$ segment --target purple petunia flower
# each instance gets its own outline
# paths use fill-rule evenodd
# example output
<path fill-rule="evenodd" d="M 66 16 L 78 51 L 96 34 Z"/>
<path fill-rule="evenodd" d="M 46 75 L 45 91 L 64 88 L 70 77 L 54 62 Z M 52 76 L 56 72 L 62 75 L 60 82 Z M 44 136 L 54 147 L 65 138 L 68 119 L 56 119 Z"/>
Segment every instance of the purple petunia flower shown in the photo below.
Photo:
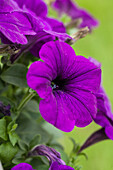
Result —
<path fill-rule="evenodd" d="M 80 152 L 87 148 L 88 147 L 96 143 L 107 139 L 112 139 L 113 141 L 113 115 L 111 109 L 111 105 L 109 100 L 101 84 L 100 87 L 97 93 L 96 92 L 97 106 L 97 112 L 96 117 L 93 118 L 95 122 L 101 126 L 102 126 L 102 128 L 96 131 L 89 137 L 88 138 L 81 147 L 79 151 Z M 96 60 L 90 57 L 89 60 L 93 63 L 99 68 L 101 68 L 101 63 L 100 63 Z"/>
<path fill-rule="evenodd" d="M 82 127 L 86 126 L 92 122 L 92 117 L 95 117 L 97 112 L 96 103 L 96 99 L 95 94 L 98 90 L 100 85 L 101 77 L 101 70 L 91 62 L 87 59 L 82 56 L 77 56 L 71 46 L 63 42 L 56 41 L 54 42 L 49 42 L 44 45 L 41 49 L 39 54 L 41 59 L 45 62 L 38 61 L 33 63 L 30 67 L 27 74 L 27 82 L 29 86 L 37 92 L 42 99 L 39 105 L 39 109 L 42 116 L 45 120 L 52 124 L 59 129 L 63 131 L 68 132 L 72 130 L 75 126 Z"/>
<path fill-rule="evenodd" d="M 1 37 L 2 39 L 3 35 L 9 40 L 14 43 L 26 44 L 27 42 L 27 37 L 26 39 L 25 35 L 35 35 L 36 33 L 33 29 L 31 24 L 28 19 L 26 15 L 20 12 L 16 12 L 16 11 L 12 13 L 0 13 L 0 27 Z M 4 42 L 4 38 L 2 41 Z"/>
<path fill-rule="evenodd" d="M 111 109 L 111 105 L 109 100 L 103 88 L 101 86 L 100 88 L 97 94 L 96 93 L 97 101 L 97 110 L 98 108 L 96 118 L 94 118 L 94 121 L 105 129 L 105 132 L 108 137 L 113 140 L 113 115 Z"/>
<path fill-rule="evenodd" d="M 28 155 L 31 156 L 36 156 L 41 155 L 46 157 L 49 161 L 50 166 L 49 170 L 74 170 L 74 169 L 64 164 L 66 163 L 61 159 L 61 156 L 59 152 L 58 152 L 54 149 L 50 147 L 43 145 L 39 145 L 37 146 L 36 146 L 30 151 Z"/>
<path fill-rule="evenodd" d="M 29 156 L 36 156 L 41 155 L 47 157 L 47 159 L 49 160 L 50 166 L 53 162 L 57 162 L 56 161 L 60 164 L 65 165 L 65 163 L 61 158 L 61 156 L 59 152 L 58 152 L 54 149 L 50 147 L 43 145 L 37 145 L 39 146 L 35 146 L 29 153 Z"/>
<path fill-rule="evenodd" d="M 96 143 L 104 140 L 109 139 L 113 140 L 113 114 L 112 114 L 110 102 L 103 88 L 102 87 L 101 85 L 100 88 L 97 94 L 96 93 L 97 103 L 97 113 L 95 119 L 94 117 L 94 121 L 99 125 L 103 127 L 102 128 L 96 131 L 92 134 L 91 135 L 84 143 L 81 147 L 79 151 L 80 152 L 92 145 Z M 101 64 L 96 61 L 95 63 L 95 59 L 94 62 L 95 64 L 96 62 L 99 66 Z"/>
<path fill-rule="evenodd" d="M 50 170 L 75 170 L 71 167 L 66 165 L 61 165 L 57 163 L 59 162 L 53 162 L 49 169 Z"/>
<path fill-rule="evenodd" d="M 97 93 L 96 92 L 97 104 L 97 114 L 95 118 L 94 117 L 94 121 L 105 129 L 105 132 L 108 137 L 113 140 L 113 114 L 111 109 L 111 105 L 109 100 L 102 86 L 103 85 L 101 85 Z M 89 58 L 89 60 L 95 64 L 98 68 L 101 68 L 101 64 L 99 62 L 92 58 Z"/>
<path fill-rule="evenodd" d="M 27 163 L 19 163 L 19 164 L 15 166 L 10 170 L 34 170 L 31 165 L 30 165 Z"/>
<path fill-rule="evenodd" d="M 45 4 L 42 0 L 35 0 L 32 4 L 32 1 L 30 0 L 20 1 L 16 0 L 12 0 L 4 1 L 6 0 L 1 0 L 0 5 L 0 30 L 2 34 L 12 42 L 15 43 L 25 44 L 27 43 L 27 39 L 25 35 L 35 35 L 39 32 L 40 32 L 44 31 L 46 35 L 48 33 L 51 35 L 53 35 L 60 38 L 64 40 L 65 39 L 69 37 L 66 33 L 66 31 L 64 25 L 60 22 L 56 20 L 52 21 L 53 22 L 49 21 L 52 19 L 47 18 L 47 8 Z M 57 27 L 56 28 L 56 29 L 53 28 Z M 13 5 L 14 3 L 14 7 Z M 3 10 L 4 8 L 4 12 Z"/>
<path fill-rule="evenodd" d="M 11 62 L 14 62 L 21 54 L 25 52 L 30 51 L 34 56 L 39 57 L 39 51 L 42 45 L 46 42 L 54 40 L 55 40 L 57 36 L 61 41 L 65 41 L 67 38 L 71 38 L 70 36 L 66 34 L 66 30 L 62 22 L 52 18 L 48 18 L 47 15 L 47 7 L 45 3 L 41 0 L 34 0 L 32 4 L 32 0 L 24 0 L 26 1 L 18 0 L 12 0 L 4 1 L 6 0 L 1 0 L 0 5 L 0 36 L 3 43 L 7 44 L 18 43 L 16 44 L 15 45 L 18 50 L 18 44 L 22 44 L 19 48 L 19 52 L 11 56 Z"/>
<path fill-rule="evenodd" d="M 59 15 L 63 15 L 61 14 L 65 13 L 69 16 L 70 16 L 72 20 L 79 19 L 83 20 L 82 21 L 80 25 L 78 26 L 81 28 L 88 26 L 88 27 L 90 30 L 94 27 L 98 26 L 98 21 L 91 16 L 91 14 L 90 14 L 85 10 L 78 7 L 75 3 L 70 0 L 57 0 L 52 4 L 53 8 L 55 8 L 59 13 Z"/>

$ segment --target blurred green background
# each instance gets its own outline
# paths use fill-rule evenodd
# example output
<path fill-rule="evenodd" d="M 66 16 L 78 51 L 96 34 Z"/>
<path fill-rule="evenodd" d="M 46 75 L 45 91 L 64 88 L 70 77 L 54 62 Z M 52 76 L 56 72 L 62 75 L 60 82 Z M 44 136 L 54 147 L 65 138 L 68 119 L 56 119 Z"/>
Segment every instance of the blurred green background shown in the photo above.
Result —
<path fill-rule="evenodd" d="M 94 30 L 93 30 L 92 34 L 91 34 L 75 43 L 73 47 L 75 50 L 76 54 L 82 55 L 87 57 L 91 56 L 96 59 L 100 62 L 102 63 L 102 69 L 103 85 L 110 99 L 112 107 L 113 109 L 113 2 L 112 0 L 106 1 L 108 0 L 97 0 L 93 1 L 89 0 L 76 0 L 77 4 L 81 7 L 87 9 L 94 17 L 98 19 L 100 23 L 99 27 Z M 113 141 L 109 140 L 107 140 L 96 144 L 95 145 L 90 147 L 84 151 L 87 155 L 88 156 L 88 160 L 81 156 L 80 160 L 78 164 L 83 166 L 83 170 L 113 170 Z M 92 133 L 96 130 L 100 128 L 99 126 L 94 123 L 93 123 L 88 126 L 84 128 L 80 129 L 81 128 L 75 128 L 72 132 L 68 133 L 64 133 L 64 137 L 60 139 L 60 142 L 64 145 L 65 149 L 65 150 L 69 155 L 69 153 L 72 148 L 72 144 L 70 140 L 69 141 L 69 137 L 73 137 L 77 143 L 78 143 L 82 144 L 90 135 Z"/>
<path fill-rule="evenodd" d="M 103 85 L 110 99 L 112 107 L 113 109 L 113 2 L 112 0 L 106 1 L 108 0 L 97 0 L 93 1 L 89 0 L 77 0 L 75 1 L 79 6 L 84 8 L 88 10 L 94 16 L 98 19 L 100 23 L 99 27 L 94 30 L 93 30 L 92 34 L 89 35 L 83 39 L 80 40 L 75 44 L 73 46 L 77 54 L 86 56 L 87 57 L 91 56 L 96 59 L 102 63 L 102 71 Z M 84 151 L 87 155 L 88 156 L 88 160 L 87 160 L 83 157 L 80 158 L 80 163 L 78 164 L 83 165 L 83 170 L 113 170 L 113 141 L 109 140 L 107 140 L 96 144 L 95 145 L 90 147 Z M 65 137 L 61 139 L 61 141 L 65 147 L 66 152 L 69 153 L 72 146 L 72 144 L 68 138 L 69 137 L 73 137 L 76 141 L 77 142 L 81 144 L 86 140 L 89 135 L 97 129 L 101 128 L 93 122 L 92 124 L 82 129 L 74 127 L 76 128 L 72 132 L 68 133 L 64 133 Z"/>

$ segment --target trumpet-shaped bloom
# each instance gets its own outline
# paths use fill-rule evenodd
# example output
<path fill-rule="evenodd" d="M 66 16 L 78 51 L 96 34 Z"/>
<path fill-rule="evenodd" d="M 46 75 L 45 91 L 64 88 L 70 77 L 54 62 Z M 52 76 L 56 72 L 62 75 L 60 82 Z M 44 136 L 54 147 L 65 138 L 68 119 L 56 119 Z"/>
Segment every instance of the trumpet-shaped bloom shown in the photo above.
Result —
<path fill-rule="evenodd" d="M 35 13 L 30 12 L 24 9 L 21 9 L 17 3 L 13 0 L 7 0 L 9 1 L 1 0 L 0 5 L 0 30 L 3 35 L 12 42 L 15 43 L 26 44 L 27 42 L 27 41 L 26 35 L 35 35 L 37 31 L 41 31 L 45 29 L 50 29 L 50 27 L 42 18 L 38 17 L 36 19 L 36 17 Z"/>
<path fill-rule="evenodd" d="M 44 32 L 46 34 L 52 35 L 54 38 L 55 40 L 55 37 L 59 37 L 59 39 L 64 40 L 69 37 L 66 33 L 65 27 L 64 27 L 63 23 L 60 22 L 56 20 L 52 21 L 53 22 L 50 21 L 51 19 L 47 17 L 47 7 L 45 3 L 41 0 L 34 0 L 32 4 L 32 0 L 18 1 L 20 0 L 11 0 L 5 1 L 7 0 L 1 0 L 0 3 L 0 29 L 2 41 L 5 42 L 4 39 L 6 38 L 12 42 L 13 43 L 23 44 L 27 44 L 28 42 L 26 35 L 35 35 L 40 32 Z M 5 38 L 3 36 L 4 34 Z"/>
<path fill-rule="evenodd" d="M 102 126 L 105 131 L 105 132 L 107 136 L 108 137 L 113 140 L 113 114 L 111 109 L 111 105 L 109 99 L 104 90 L 102 86 L 103 85 L 101 85 L 97 93 L 96 92 L 97 104 L 97 114 L 95 118 L 94 119 L 95 122 L 101 126 Z M 99 62 L 92 58 L 89 58 L 89 60 L 95 64 L 98 68 L 101 68 L 101 64 Z"/>
<path fill-rule="evenodd" d="M 92 15 L 85 10 L 78 7 L 75 3 L 70 0 L 55 0 L 57 1 L 53 2 L 52 6 L 59 12 L 59 15 L 63 15 L 61 14 L 65 13 L 69 16 L 70 16 L 72 20 L 79 19 L 83 20 L 82 21 L 80 25 L 78 26 L 81 28 L 87 26 L 90 28 L 88 29 L 92 29 L 94 27 L 98 26 L 98 21 L 92 17 Z"/>
<path fill-rule="evenodd" d="M 113 140 L 113 115 L 111 109 L 111 105 L 109 100 L 103 88 L 101 86 L 100 88 L 97 94 L 96 93 L 97 101 L 97 110 L 98 108 L 96 118 L 94 118 L 94 121 L 105 129 L 105 132 L 108 137 Z"/>
<path fill-rule="evenodd" d="M 50 166 L 49 170 L 74 170 L 74 169 L 64 164 L 66 163 L 61 159 L 61 156 L 59 152 L 58 152 L 54 149 L 50 147 L 43 145 L 40 145 L 36 146 L 29 152 L 29 156 L 36 156 L 41 155 L 46 157 L 49 161 Z"/>
<path fill-rule="evenodd" d="M 82 127 L 86 126 L 92 122 L 92 116 L 95 117 L 97 111 L 96 104 L 96 100 L 95 93 L 97 92 L 100 85 L 101 75 L 101 70 L 91 62 L 87 59 L 82 56 L 77 56 L 71 46 L 63 42 L 56 41 L 54 42 L 49 42 L 44 45 L 43 46 L 40 51 L 40 57 L 44 62 L 40 61 L 34 62 L 30 67 L 27 74 L 27 82 L 29 86 L 37 92 L 42 99 L 39 105 L 40 112 L 43 118 L 50 123 L 61 130 L 67 132 L 71 131 L 75 126 Z"/>
<path fill-rule="evenodd" d="M 47 15 L 47 7 L 45 3 L 41 0 L 34 0 L 32 3 L 32 0 L 24 0 L 26 1 L 18 0 L 11 0 L 5 1 L 7 0 L 1 0 L 0 3 L 0 37 L 2 41 L 2 43 L 9 44 L 15 43 L 14 45 L 19 52 L 11 55 L 10 59 L 12 63 L 21 55 L 29 50 L 35 57 L 39 57 L 39 51 L 42 45 L 45 43 L 49 41 L 55 40 L 57 36 L 58 40 L 64 41 L 68 38 L 72 38 L 67 34 L 66 35 L 66 30 L 62 22 L 52 18 L 48 18 Z M 19 47 L 18 44 L 22 44 Z"/>

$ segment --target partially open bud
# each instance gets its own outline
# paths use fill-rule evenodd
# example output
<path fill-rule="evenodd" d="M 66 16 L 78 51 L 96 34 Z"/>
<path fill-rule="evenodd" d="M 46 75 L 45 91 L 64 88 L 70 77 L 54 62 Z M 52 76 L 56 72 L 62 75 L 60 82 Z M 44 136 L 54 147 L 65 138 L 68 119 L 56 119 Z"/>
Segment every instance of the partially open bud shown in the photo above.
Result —
<path fill-rule="evenodd" d="M 104 127 L 103 129 L 102 127 L 101 129 L 93 133 L 85 142 L 81 147 L 79 151 L 77 152 L 79 153 L 88 147 L 92 145 L 97 143 L 106 139 L 109 139 L 106 134 L 105 131 Z"/>
<path fill-rule="evenodd" d="M 35 147 L 29 152 L 29 154 L 27 155 L 32 156 L 36 156 L 40 155 L 44 156 L 49 160 L 50 164 L 50 165 L 54 162 L 56 161 L 60 164 L 65 165 L 65 163 L 61 158 L 61 156 L 59 152 L 58 152 L 54 149 L 50 147 L 43 145 L 39 145 Z"/>

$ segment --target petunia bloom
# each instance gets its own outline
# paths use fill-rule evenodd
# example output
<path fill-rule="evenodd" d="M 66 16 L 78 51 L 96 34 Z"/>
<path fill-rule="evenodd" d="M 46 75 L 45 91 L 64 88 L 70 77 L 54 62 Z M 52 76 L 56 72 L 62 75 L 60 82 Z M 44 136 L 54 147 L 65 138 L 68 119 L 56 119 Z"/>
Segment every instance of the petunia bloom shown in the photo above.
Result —
<path fill-rule="evenodd" d="M 28 51 L 30 51 L 34 56 L 39 57 L 39 51 L 42 45 L 46 42 L 51 41 L 56 39 L 56 37 L 60 39 L 61 41 L 65 41 L 67 38 L 71 38 L 66 32 L 65 26 L 64 26 L 62 22 L 52 18 L 48 18 L 47 15 L 47 7 L 45 3 L 41 0 L 34 0 L 32 4 L 32 0 L 24 0 L 26 1 L 18 0 L 12 0 L 4 1 L 6 0 L 1 0 L 0 5 L 0 35 L 2 42 L 6 44 L 10 44 L 15 43 L 14 45 L 15 45 L 19 52 L 15 54 L 15 52 L 11 57 L 11 59 L 10 59 L 12 63 L 22 54 Z M 19 46 L 18 48 L 18 44 L 22 44 Z"/>
<path fill-rule="evenodd" d="M 100 87 L 97 93 L 96 92 L 97 106 L 97 113 L 95 118 L 93 118 L 96 123 L 101 126 L 102 126 L 102 128 L 96 131 L 92 134 L 88 138 L 81 147 L 79 151 L 80 152 L 90 146 L 96 143 L 104 140 L 109 139 L 113 140 L 113 116 L 111 108 L 111 105 L 107 95 L 106 94 L 101 84 Z M 90 57 L 89 60 L 93 63 L 99 68 L 101 68 L 101 63 L 100 63 L 96 60 Z"/>
<path fill-rule="evenodd" d="M 31 13 L 28 11 L 24 9 L 21 9 L 17 3 L 13 0 L 7 0 L 9 1 L 1 0 L 0 5 L 0 30 L 1 34 L 2 34 L 9 40 L 13 43 L 27 44 L 27 40 L 26 35 L 35 35 L 37 31 L 41 31 L 44 29 L 50 29 L 50 26 L 40 18 L 38 16 L 37 19 L 35 13 Z M 2 38 L 4 42 L 3 35 L 2 37 Z"/>
<path fill-rule="evenodd" d="M 111 105 L 109 100 L 102 86 L 100 86 L 100 88 L 97 94 L 96 93 L 97 103 L 97 114 L 95 118 L 94 117 L 94 121 L 99 125 L 103 127 L 102 128 L 96 131 L 89 137 L 88 138 L 81 147 L 79 151 L 80 152 L 87 148 L 88 147 L 95 144 L 96 143 L 104 140 L 109 139 L 113 140 L 113 115 L 111 109 Z"/>
<path fill-rule="evenodd" d="M 101 69 L 96 66 L 91 62 L 87 59 L 82 56 L 77 56 L 71 46 L 63 42 L 56 41 L 54 42 L 49 42 L 42 46 L 39 54 L 41 59 L 45 62 L 40 61 L 34 62 L 30 67 L 27 74 L 27 82 L 30 88 L 34 89 L 42 99 L 39 105 L 39 109 L 42 116 L 45 120 L 52 124 L 59 129 L 63 131 L 68 132 L 73 129 L 75 125 L 79 127 L 84 127 L 92 122 L 92 117 L 95 117 L 97 112 L 96 103 L 96 99 L 95 94 L 98 90 L 100 85 L 101 77 Z"/>
<path fill-rule="evenodd" d="M 15 166 L 10 170 L 34 170 L 31 165 L 30 165 L 27 163 L 19 163 L 19 164 Z"/>
<path fill-rule="evenodd" d="M 50 165 L 54 162 L 58 162 L 60 164 L 65 165 L 65 163 L 61 158 L 61 156 L 59 152 L 58 152 L 54 149 L 50 147 L 43 145 L 37 145 L 39 146 L 35 146 L 29 153 L 29 156 L 36 156 L 41 155 L 46 157 L 49 161 Z"/>
<path fill-rule="evenodd" d="M 0 32 L 7 38 L 12 42 L 15 43 L 26 44 L 27 42 L 26 34 L 27 35 L 35 35 L 39 32 L 40 32 L 44 31 L 46 35 L 48 33 L 51 35 L 53 35 L 62 39 L 69 37 L 66 33 L 66 31 L 64 25 L 59 21 L 55 20 L 51 22 L 51 18 L 49 18 L 45 15 L 47 15 L 47 7 L 45 3 L 41 0 L 35 0 L 33 4 L 31 0 L 20 1 L 16 0 L 12 0 L 4 1 L 6 0 L 1 0 L 0 5 Z M 56 28 L 56 29 L 53 28 L 57 27 Z M 60 30 L 59 28 L 60 26 Z"/>
<path fill-rule="evenodd" d="M 80 19 L 82 20 L 80 25 L 78 26 L 81 28 L 88 26 L 88 27 L 90 30 L 94 27 L 98 26 L 98 21 L 92 17 L 92 15 L 85 10 L 80 8 L 73 2 L 71 1 L 73 0 L 57 0 L 52 4 L 53 8 L 55 8 L 59 13 L 59 15 L 62 15 L 64 13 L 68 15 L 70 17 L 71 17 L 72 20 L 76 20 Z"/>
<path fill-rule="evenodd" d="M 57 163 L 59 162 L 53 162 L 49 169 L 50 170 L 75 170 L 71 167 L 66 165 L 61 165 Z"/>
<path fill-rule="evenodd" d="M 36 156 L 41 155 L 46 157 L 49 161 L 50 166 L 49 170 L 74 170 L 74 169 L 64 164 L 66 163 L 61 159 L 61 156 L 59 152 L 58 152 L 54 149 L 50 147 L 43 145 L 40 145 L 36 146 L 29 152 L 29 156 Z"/>
<path fill-rule="evenodd" d="M 101 86 L 100 88 L 97 94 L 96 93 L 97 101 L 97 110 L 98 108 L 96 118 L 94 118 L 94 121 L 105 129 L 105 133 L 107 136 L 108 137 L 113 140 L 113 114 L 111 110 L 111 105 L 109 100 L 103 88 Z"/>
<path fill-rule="evenodd" d="M 94 119 L 95 122 L 104 128 L 105 132 L 105 133 L 107 136 L 108 137 L 113 140 L 113 115 L 110 102 L 108 97 L 104 90 L 105 89 L 101 86 L 103 85 L 101 85 L 97 93 L 96 92 L 97 104 L 97 113 L 95 118 Z M 99 62 L 92 58 L 90 58 L 88 59 L 92 62 L 97 66 L 99 67 L 97 68 L 101 68 L 101 64 Z"/>

